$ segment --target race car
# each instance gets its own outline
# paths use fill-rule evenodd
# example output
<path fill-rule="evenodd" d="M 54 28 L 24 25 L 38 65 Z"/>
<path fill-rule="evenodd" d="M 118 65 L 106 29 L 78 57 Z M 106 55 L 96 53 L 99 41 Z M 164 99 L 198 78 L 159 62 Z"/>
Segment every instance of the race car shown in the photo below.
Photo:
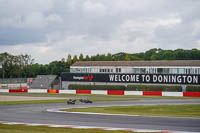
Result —
<path fill-rule="evenodd" d="M 76 100 L 70 99 L 68 101 L 67 99 L 67 104 L 75 104 L 76 102 Z"/>
<path fill-rule="evenodd" d="M 79 101 L 82 103 L 92 103 L 92 101 L 88 99 L 80 99 Z"/>

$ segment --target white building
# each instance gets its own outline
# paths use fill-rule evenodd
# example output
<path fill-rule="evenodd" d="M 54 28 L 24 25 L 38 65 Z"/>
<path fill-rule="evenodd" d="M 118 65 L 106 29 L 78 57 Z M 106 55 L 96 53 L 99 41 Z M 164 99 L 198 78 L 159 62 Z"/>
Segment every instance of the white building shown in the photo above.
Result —
<path fill-rule="evenodd" d="M 73 64 L 70 68 L 70 72 L 73 73 L 128 73 L 147 74 L 200 74 L 200 60 L 161 60 L 157 61 L 79 61 Z"/>

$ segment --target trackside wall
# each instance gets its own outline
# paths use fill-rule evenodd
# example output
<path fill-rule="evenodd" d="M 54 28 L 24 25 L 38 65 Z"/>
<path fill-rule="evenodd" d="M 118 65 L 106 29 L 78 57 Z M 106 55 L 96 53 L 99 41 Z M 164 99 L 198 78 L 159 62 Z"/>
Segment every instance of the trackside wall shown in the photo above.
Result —
<path fill-rule="evenodd" d="M 157 92 L 149 91 L 115 91 L 105 90 L 101 91 L 97 90 L 53 90 L 35 89 L 0 89 L 0 93 L 45 93 L 68 94 L 91 94 L 108 95 L 132 95 L 149 96 L 168 96 L 185 97 L 200 97 L 200 92 L 169 92 L 155 91 Z"/>

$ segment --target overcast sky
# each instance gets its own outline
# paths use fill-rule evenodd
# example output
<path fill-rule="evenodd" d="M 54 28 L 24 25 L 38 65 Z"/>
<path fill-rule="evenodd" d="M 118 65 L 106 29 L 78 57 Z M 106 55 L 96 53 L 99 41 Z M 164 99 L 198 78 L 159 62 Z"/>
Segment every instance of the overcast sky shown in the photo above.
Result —
<path fill-rule="evenodd" d="M 62 57 L 67 58 L 67 54 L 76 55 L 82 53 L 85 55 L 105 54 L 109 53 L 126 52 L 130 53 L 143 52 L 152 48 L 173 49 L 181 48 L 184 49 L 190 49 L 195 48 L 200 49 L 200 0 L 0 0 L 0 53 L 5 52 L 16 55 L 21 54 L 31 54 L 37 63 L 45 64 L 55 60 L 61 60 Z"/>

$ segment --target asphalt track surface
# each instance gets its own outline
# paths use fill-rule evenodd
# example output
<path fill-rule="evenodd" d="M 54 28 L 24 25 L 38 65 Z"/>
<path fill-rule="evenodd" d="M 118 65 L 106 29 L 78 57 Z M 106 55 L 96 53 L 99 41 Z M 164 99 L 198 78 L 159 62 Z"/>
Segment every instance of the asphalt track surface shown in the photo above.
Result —
<path fill-rule="evenodd" d="M 67 125 L 90 126 L 98 127 L 119 128 L 141 129 L 154 130 L 168 130 L 175 131 L 196 132 L 200 132 L 200 118 L 188 118 L 166 117 L 160 117 L 132 116 L 110 115 L 84 114 L 75 113 L 67 113 L 49 112 L 46 110 L 51 109 L 56 110 L 60 108 L 88 107 L 109 106 L 114 106 L 137 105 L 161 105 L 184 104 L 200 104 L 200 99 L 187 100 L 167 99 L 169 100 L 164 99 L 160 100 L 156 99 L 148 99 L 144 100 L 133 101 L 107 102 L 95 102 L 92 104 L 83 104 L 79 103 L 75 105 L 59 104 L 38 104 L 16 105 L 0 106 L 0 121 L 9 122 L 35 123 L 46 124 Z"/>

